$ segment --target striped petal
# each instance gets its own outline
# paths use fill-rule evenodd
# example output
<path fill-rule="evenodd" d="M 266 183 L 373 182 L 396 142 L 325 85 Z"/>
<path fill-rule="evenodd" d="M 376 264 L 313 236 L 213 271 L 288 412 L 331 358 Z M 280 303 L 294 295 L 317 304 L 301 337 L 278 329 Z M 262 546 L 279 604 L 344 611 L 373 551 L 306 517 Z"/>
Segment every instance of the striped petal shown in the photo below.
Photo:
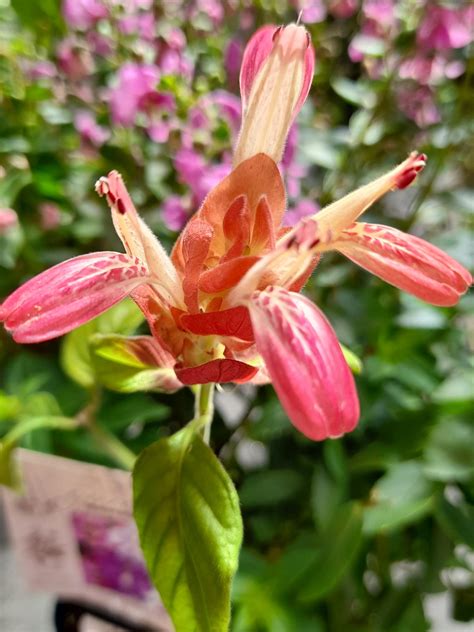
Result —
<path fill-rule="evenodd" d="M 59 336 L 94 318 L 127 296 L 138 286 L 149 281 L 149 271 L 138 259 L 122 253 L 108 252 L 101 252 L 80 256 L 63 262 L 47 270 L 28 281 L 7 298 L 0 308 L 0 320 L 4 322 L 6 329 L 12 333 L 15 340 L 21 343 L 33 343 L 51 339 Z"/>
<path fill-rule="evenodd" d="M 465 268 L 444 252 L 420 238 L 402 232 L 394 228 L 375 224 L 357 223 L 342 233 L 338 241 L 334 243 L 334 247 L 357 264 L 395 286 L 427 302 L 441 306 L 451 306 L 456 304 L 472 283 L 472 276 Z"/>
<path fill-rule="evenodd" d="M 344 358 L 335 333 L 323 313 L 305 297 L 277 287 L 270 287 L 266 291 L 253 293 L 249 306 L 257 349 L 262 356 L 275 389 L 282 404 L 291 421 L 304 435 L 314 440 L 322 440 L 329 437 L 334 438 L 354 429 L 359 419 L 359 405 L 353 377 Z"/>
<path fill-rule="evenodd" d="M 153 276 L 152 283 L 165 301 L 179 307 L 183 307 L 183 298 L 178 275 L 170 258 L 154 234 L 140 217 L 125 186 L 121 175 L 115 169 L 106 176 L 99 179 L 96 184 L 96 192 L 101 196 L 105 196 L 112 212 L 112 218 L 116 231 L 129 255 L 137 258 L 147 265 Z"/>

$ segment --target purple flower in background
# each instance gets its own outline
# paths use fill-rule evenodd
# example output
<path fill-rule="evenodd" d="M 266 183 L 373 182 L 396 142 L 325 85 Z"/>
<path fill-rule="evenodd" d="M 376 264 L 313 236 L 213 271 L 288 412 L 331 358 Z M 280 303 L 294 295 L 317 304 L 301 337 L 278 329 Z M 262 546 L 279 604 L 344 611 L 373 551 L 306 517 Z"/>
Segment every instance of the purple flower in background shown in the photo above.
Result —
<path fill-rule="evenodd" d="M 0 208 L 0 235 L 5 234 L 8 230 L 12 228 L 18 224 L 18 218 L 17 214 L 13 209 L 9 208 Z"/>
<path fill-rule="evenodd" d="M 446 50 L 464 47 L 474 40 L 474 7 L 470 6 L 451 8 L 440 6 L 427 6 L 417 33 L 417 43 L 419 47 L 429 50 Z"/>
<path fill-rule="evenodd" d="M 445 79 L 454 79 L 462 75 L 465 69 L 465 65 L 462 61 L 456 60 L 450 61 L 444 57 L 438 54 L 433 57 L 427 57 L 422 54 L 418 54 L 413 57 L 405 59 L 401 62 L 399 69 L 399 76 L 403 79 L 411 79 L 421 84 L 435 84 Z"/>
<path fill-rule="evenodd" d="M 237 83 L 243 56 L 243 46 L 241 41 L 236 38 L 232 38 L 229 42 L 226 49 L 224 57 L 224 66 L 230 83 L 235 84 Z"/>
<path fill-rule="evenodd" d="M 81 110 L 74 116 L 74 125 L 81 137 L 82 141 L 87 144 L 99 147 L 105 143 L 110 138 L 110 132 L 105 128 L 97 124 L 95 117 L 89 111 Z"/>
<path fill-rule="evenodd" d="M 287 226 L 291 226 L 295 225 L 298 221 L 305 217 L 313 214 L 320 210 L 320 206 L 313 201 L 313 200 L 305 198 L 301 198 L 298 202 L 294 207 L 286 211 L 283 220 L 283 225 Z"/>
<path fill-rule="evenodd" d="M 163 204 L 162 217 L 165 224 L 170 230 L 179 231 L 183 228 L 188 218 L 188 213 L 183 204 L 182 198 L 175 195 L 171 195 L 165 200 Z"/>
<path fill-rule="evenodd" d="M 144 40 L 153 41 L 155 37 L 156 24 L 154 16 L 152 13 L 144 13 L 136 15 L 128 15 L 118 20 L 118 27 L 121 33 L 125 35 L 136 35 L 144 39 Z"/>
<path fill-rule="evenodd" d="M 59 68 L 67 77 L 73 81 L 79 81 L 90 75 L 94 69 L 94 61 L 89 51 L 84 48 L 78 46 L 73 38 L 66 38 L 59 43 L 56 50 L 57 62 Z"/>
<path fill-rule="evenodd" d="M 421 128 L 425 128 L 436 123 L 440 122 L 441 118 L 440 113 L 435 103 L 432 90 L 427 86 L 420 86 L 413 90 L 408 88 L 400 90 L 398 94 L 398 104 L 400 109 L 406 116 L 412 120 Z"/>
<path fill-rule="evenodd" d="M 142 108 L 144 103 L 152 94 L 156 93 L 156 89 L 159 79 L 159 71 L 157 67 L 149 64 L 144 64 L 129 62 L 123 65 L 118 72 L 117 78 L 118 80 L 117 85 L 109 91 L 109 106 L 113 123 L 125 126 L 133 126 L 137 114 Z"/>
<path fill-rule="evenodd" d="M 108 16 L 108 10 L 103 1 L 99 0 L 63 0 L 62 9 L 64 18 L 70 27 L 80 29 L 88 29 L 94 26 L 96 22 Z"/>

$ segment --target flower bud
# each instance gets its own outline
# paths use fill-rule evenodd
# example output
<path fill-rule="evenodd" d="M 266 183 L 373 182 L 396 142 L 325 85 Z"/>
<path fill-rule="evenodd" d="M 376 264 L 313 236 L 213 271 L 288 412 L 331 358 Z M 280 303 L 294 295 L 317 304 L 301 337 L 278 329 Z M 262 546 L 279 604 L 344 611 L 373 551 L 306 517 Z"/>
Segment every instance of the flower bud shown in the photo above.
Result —
<path fill-rule="evenodd" d="M 314 51 L 305 27 L 291 24 L 285 27 L 264 26 L 253 36 L 245 50 L 240 76 L 243 116 L 239 139 L 235 152 L 234 165 L 261 152 L 265 153 L 277 162 L 281 159 L 286 139 L 291 125 L 306 99 L 312 80 L 314 68 Z"/>

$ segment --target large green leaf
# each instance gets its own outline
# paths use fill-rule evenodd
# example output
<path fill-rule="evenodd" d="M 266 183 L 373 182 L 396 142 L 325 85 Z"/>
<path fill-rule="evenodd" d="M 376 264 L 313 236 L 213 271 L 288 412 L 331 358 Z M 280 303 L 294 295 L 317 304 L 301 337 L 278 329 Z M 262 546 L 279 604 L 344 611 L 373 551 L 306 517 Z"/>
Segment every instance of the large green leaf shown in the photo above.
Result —
<path fill-rule="evenodd" d="M 335 588 L 350 567 L 356 556 L 362 541 L 362 514 L 360 506 L 355 503 L 348 503 L 338 508 L 324 532 L 321 538 L 315 539 L 315 546 L 319 548 L 320 552 L 307 575 L 298 596 L 300 601 L 304 603 L 313 602 L 321 598 Z"/>
<path fill-rule="evenodd" d="M 187 427 L 169 438 L 159 440 L 143 451 L 136 463 L 133 474 L 134 488 L 134 513 L 145 558 L 150 575 L 174 623 L 177 632 L 226 632 L 229 626 L 231 582 L 236 571 L 242 536 L 242 524 L 237 493 L 227 473 L 213 452 L 191 428 Z"/>

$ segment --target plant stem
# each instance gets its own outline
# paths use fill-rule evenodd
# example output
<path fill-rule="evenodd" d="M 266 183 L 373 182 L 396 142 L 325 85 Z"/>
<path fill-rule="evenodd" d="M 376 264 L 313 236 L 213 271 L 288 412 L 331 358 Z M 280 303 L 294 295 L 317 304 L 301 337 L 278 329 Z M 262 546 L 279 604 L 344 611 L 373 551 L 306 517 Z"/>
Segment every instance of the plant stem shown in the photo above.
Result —
<path fill-rule="evenodd" d="M 96 388 L 91 393 L 90 403 L 76 416 L 78 424 L 86 428 L 94 437 L 101 446 L 119 465 L 128 470 L 132 470 L 137 456 L 119 440 L 116 436 L 101 425 L 97 424 L 96 417 L 96 413 L 100 406 L 101 394 L 100 390 Z"/>
<path fill-rule="evenodd" d="M 123 467 L 128 470 L 132 470 L 137 456 L 118 439 L 118 438 L 103 427 L 94 422 L 88 425 L 88 429 L 97 441 L 112 458 Z"/>
<path fill-rule="evenodd" d="M 204 441 L 209 445 L 211 425 L 213 419 L 214 409 L 213 397 L 215 385 L 211 383 L 207 384 L 201 385 L 196 394 L 195 419 L 197 428 L 202 429 Z"/>

